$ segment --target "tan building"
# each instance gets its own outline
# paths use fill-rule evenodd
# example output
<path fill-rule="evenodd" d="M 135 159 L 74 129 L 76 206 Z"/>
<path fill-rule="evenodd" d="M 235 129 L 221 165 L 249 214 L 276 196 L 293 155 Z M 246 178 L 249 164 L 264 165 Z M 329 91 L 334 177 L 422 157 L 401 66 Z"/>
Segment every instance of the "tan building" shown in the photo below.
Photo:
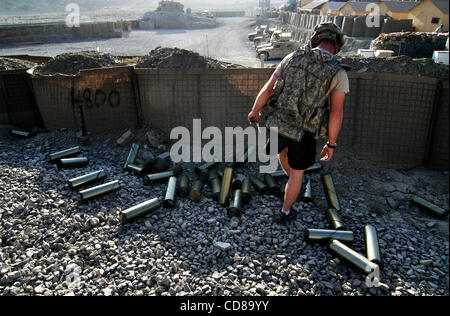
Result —
<path fill-rule="evenodd" d="M 346 16 L 366 15 L 370 13 L 371 13 L 370 6 L 371 5 L 375 3 L 376 4 L 378 3 L 376 2 L 368 2 L 352 1 L 348 1 L 339 11 L 339 15 Z"/>
<path fill-rule="evenodd" d="M 410 10 L 408 14 L 408 18 L 413 20 L 413 26 L 417 32 L 434 32 L 442 23 L 444 26 L 444 31 L 447 32 L 449 31 L 449 4 L 448 0 L 424 0 L 416 6 Z"/>
<path fill-rule="evenodd" d="M 298 7 L 298 11 L 303 12 L 307 12 L 315 14 L 326 15 L 328 11 L 328 0 L 314 0 L 303 6 L 299 8 Z"/>
<path fill-rule="evenodd" d="M 380 10 L 380 14 L 384 15 L 386 14 L 396 19 L 409 19 L 409 12 L 416 6 L 421 2 L 418 1 L 380 1 L 382 2 L 378 3 Z"/>
<path fill-rule="evenodd" d="M 326 6 L 327 8 L 327 13 L 329 14 L 336 15 L 334 16 L 340 15 L 340 11 L 343 6 L 348 2 L 346 1 L 329 1 Z"/>

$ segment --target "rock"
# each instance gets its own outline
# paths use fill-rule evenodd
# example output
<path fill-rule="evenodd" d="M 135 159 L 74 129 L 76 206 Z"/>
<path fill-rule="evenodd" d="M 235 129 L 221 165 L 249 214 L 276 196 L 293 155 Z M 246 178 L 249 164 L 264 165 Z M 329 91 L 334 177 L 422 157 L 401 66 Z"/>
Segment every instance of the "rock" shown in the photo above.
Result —
<path fill-rule="evenodd" d="M 421 264 L 426 267 L 428 267 L 432 265 L 433 265 L 433 260 L 421 260 L 420 263 Z"/>
<path fill-rule="evenodd" d="M 221 242 L 215 241 L 214 240 L 213 245 L 222 251 L 226 251 L 230 249 L 232 247 L 230 243 L 225 242 Z"/>
<path fill-rule="evenodd" d="M 165 143 L 167 139 L 165 135 L 161 130 L 157 128 L 153 128 L 146 134 L 148 142 L 149 143 L 151 147 L 158 149 L 160 146 L 161 145 Z"/>
<path fill-rule="evenodd" d="M 42 294 L 47 290 L 41 285 L 38 286 L 34 288 L 34 292 L 37 294 Z"/>
<path fill-rule="evenodd" d="M 386 199 L 387 203 L 391 208 L 395 210 L 396 209 L 399 207 L 399 204 L 394 198 L 390 197 Z"/>

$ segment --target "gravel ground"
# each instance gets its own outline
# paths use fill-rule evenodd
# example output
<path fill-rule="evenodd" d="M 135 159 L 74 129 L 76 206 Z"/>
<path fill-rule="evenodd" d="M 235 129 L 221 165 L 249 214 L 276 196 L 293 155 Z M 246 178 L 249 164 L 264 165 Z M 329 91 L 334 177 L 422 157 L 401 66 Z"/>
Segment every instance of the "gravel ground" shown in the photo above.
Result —
<path fill-rule="evenodd" d="M 6 126 L 0 128 L 0 295 L 267 295 L 449 295 L 449 257 L 448 220 L 439 220 L 409 204 L 409 197 L 414 193 L 448 209 L 448 172 L 433 171 L 422 168 L 404 171 L 386 169 L 361 160 L 341 147 L 330 163 L 320 173 L 312 173 L 314 202 L 298 204 L 300 211 L 295 221 L 285 226 L 273 223 L 272 214 L 282 206 L 278 198 L 258 195 L 244 208 L 241 218 L 229 218 L 224 209 L 210 198 L 208 188 L 199 204 L 181 198 L 174 209 L 162 209 L 126 225 L 119 224 L 118 215 L 120 211 L 153 197 L 164 197 L 165 184 L 146 187 L 138 178 L 122 169 L 130 147 L 118 147 L 115 143 L 119 135 L 98 135 L 92 137 L 92 144 L 82 149 L 92 163 L 83 169 L 60 170 L 47 162 L 47 154 L 76 145 L 75 132 L 59 131 L 38 135 L 29 140 L 17 140 L 8 135 Z M 325 228 L 329 225 L 324 211 L 327 205 L 320 178 L 322 172 L 332 172 L 342 210 L 342 219 L 355 234 L 355 241 L 351 247 L 364 254 L 363 226 L 370 223 L 377 228 L 385 267 L 381 273 L 381 287 L 367 288 L 363 274 L 328 252 L 323 245 L 304 243 L 305 228 Z M 66 180 L 101 168 L 105 168 L 109 180 L 120 180 L 121 190 L 85 204 L 81 203 L 77 194 L 68 189 Z M 251 164 L 237 172 L 248 173 L 256 170 L 257 165 Z"/>

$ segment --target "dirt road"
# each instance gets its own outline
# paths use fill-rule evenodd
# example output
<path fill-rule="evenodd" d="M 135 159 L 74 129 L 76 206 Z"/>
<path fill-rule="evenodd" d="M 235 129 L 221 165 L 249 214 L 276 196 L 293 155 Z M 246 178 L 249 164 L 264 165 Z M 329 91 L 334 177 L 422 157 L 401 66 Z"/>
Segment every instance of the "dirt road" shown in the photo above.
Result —
<path fill-rule="evenodd" d="M 253 20 L 247 17 L 239 17 L 237 18 L 224 18 L 218 19 L 219 26 L 211 29 L 187 30 L 186 29 L 164 30 L 132 31 L 126 37 L 119 39 L 96 40 L 59 43 L 52 43 L 37 45 L 4 48 L 0 48 L 0 55 L 25 54 L 33 55 L 54 56 L 65 52 L 87 50 L 96 50 L 98 47 L 101 52 L 106 52 L 117 55 L 144 55 L 153 49 L 159 46 L 166 47 L 175 47 L 192 50 L 202 55 L 225 61 L 252 67 L 259 65 L 259 61 L 256 57 L 253 45 L 247 38 L 247 34 L 252 31 L 251 24 Z"/>

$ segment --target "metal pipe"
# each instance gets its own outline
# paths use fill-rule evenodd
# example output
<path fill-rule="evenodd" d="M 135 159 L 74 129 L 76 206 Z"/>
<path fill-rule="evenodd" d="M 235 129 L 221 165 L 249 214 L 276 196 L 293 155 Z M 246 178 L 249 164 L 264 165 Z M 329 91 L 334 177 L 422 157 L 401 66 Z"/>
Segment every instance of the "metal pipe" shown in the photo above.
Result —
<path fill-rule="evenodd" d="M 241 189 L 242 199 L 244 204 L 248 204 L 251 200 L 251 183 L 250 178 L 246 177 L 242 183 Z"/>
<path fill-rule="evenodd" d="M 309 177 L 305 185 L 305 189 L 304 193 L 302 197 L 302 200 L 305 202 L 311 202 L 313 201 L 312 192 L 312 181 Z"/>
<path fill-rule="evenodd" d="M 175 177 L 170 177 L 167 187 L 165 198 L 163 202 L 163 206 L 167 208 L 172 208 L 175 206 L 176 202 L 176 192 L 177 178 Z"/>
<path fill-rule="evenodd" d="M 382 268 L 383 264 L 381 258 L 378 239 L 377 232 L 375 227 L 371 225 L 366 225 L 364 229 L 365 235 L 365 239 L 366 249 L 367 259 L 376 264 L 381 268 Z"/>
<path fill-rule="evenodd" d="M 111 182 L 94 187 L 84 190 L 83 190 L 79 192 L 83 201 L 87 201 L 96 198 L 105 194 L 119 190 L 121 188 L 120 184 L 118 180 L 116 180 Z"/>
<path fill-rule="evenodd" d="M 236 165 L 241 165 L 248 162 L 248 159 L 252 153 L 256 150 L 256 147 L 252 145 L 250 145 L 241 157 L 240 161 L 238 161 L 237 160 Z"/>
<path fill-rule="evenodd" d="M 87 185 L 104 179 L 107 177 L 106 173 L 103 169 L 98 171 L 94 172 L 78 177 L 68 180 L 70 188 L 73 189 L 77 189 L 79 188 Z"/>
<path fill-rule="evenodd" d="M 159 183 L 167 180 L 171 177 L 175 176 L 179 176 L 182 172 L 183 170 L 181 166 L 182 165 L 177 165 L 176 167 L 171 170 L 163 172 L 143 176 L 143 184 L 145 185 L 149 185 L 155 183 Z"/>
<path fill-rule="evenodd" d="M 278 185 L 275 180 L 271 175 L 266 173 L 265 175 L 264 173 L 264 180 L 268 187 L 269 191 L 271 195 L 278 196 L 279 192 L 279 188 Z"/>
<path fill-rule="evenodd" d="M 328 248 L 332 252 L 343 258 L 362 271 L 368 274 L 373 273 L 374 271 L 380 269 L 378 265 L 368 260 L 367 258 L 348 247 L 341 242 L 337 240 L 332 240 Z"/>
<path fill-rule="evenodd" d="M 236 217 L 240 216 L 241 212 L 242 204 L 242 195 L 241 190 L 235 190 L 233 194 L 233 198 L 228 208 L 228 212 L 227 212 L 229 217 Z"/>
<path fill-rule="evenodd" d="M 429 213 L 442 219 L 444 218 L 448 215 L 449 211 L 442 208 L 436 205 L 417 196 L 413 196 L 412 200 L 411 201 L 418 206 L 423 209 L 429 212 Z"/>
<path fill-rule="evenodd" d="M 158 198 L 154 198 L 145 202 L 144 202 L 132 207 L 120 212 L 120 219 L 122 223 L 126 223 L 132 221 L 132 220 L 145 215 L 150 212 L 159 209 L 161 206 L 161 202 Z"/>
<path fill-rule="evenodd" d="M 57 165 L 58 169 L 65 168 L 75 168 L 87 166 L 89 163 L 89 159 L 86 157 L 76 157 L 74 158 L 69 158 L 59 159 L 61 160 L 57 161 Z"/>
<path fill-rule="evenodd" d="M 325 229 L 307 229 L 305 239 L 308 241 L 313 241 L 326 242 L 331 240 L 334 239 L 347 242 L 353 242 L 354 240 L 354 235 L 352 231 L 331 230 Z"/>
<path fill-rule="evenodd" d="M 220 178 L 215 178 L 209 181 L 209 182 L 211 190 L 213 194 L 213 199 L 217 201 L 219 200 L 221 188 L 221 183 L 219 179 Z"/>
<path fill-rule="evenodd" d="M 323 174 L 322 177 L 324 188 L 327 198 L 328 203 L 330 208 L 333 208 L 339 211 L 341 210 L 335 188 L 331 174 Z"/>
<path fill-rule="evenodd" d="M 179 179 L 178 183 L 177 194 L 177 195 L 181 197 L 187 197 L 189 193 L 189 180 L 188 176 L 184 175 Z"/>
<path fill-rule="evenodd" d="M 203 187 L 203 182 L 200 180 L 196 180 L 189 194 L 190 200 L 196 203 L 200 202 L 201 198 L 202 189 Z"/>
<path fill-rule="evenodd" d="M 137 154 L 139 149 L 139 144 L 133 143 L 135 144 L 132 144 L 131 148 L 124 166 L 124 169 L 127 169 L 127 166 L 131 164 L 134 164 L 136 159 Z"/>
<path fill-rule="evenodd" d="M 341 230 L 346 231 L 347 229 L 344 225 L 339 215 L 335 209 L 329 208 L 326 213 L 327 213 L 327 216 L 330 222 L 331 227 L 336 230 Z"/>
<path fill-rule="evenodd" d="M 219 203 L 224 206 L 228 205 L 232 178 L 233 178 L 233 168 L 229 167 L 228 167 L 224 169 L 220 194 L 219 199 Z"/>
<path fill-rule="evenodd" d="M 270 193 L 270 190 L 268 186 L 258 178 L 254 176 L 250 176 L 250 179 L 254 187 L 260 194 L 267 195 Z"/>
<path fill-rule="evenodd" d="M 79 154 L 81 154 L 81 148 L 78 146 L 67 149 L 49 155 L 50 164 L 51 163 L 55 163 L 59 160 L 65 158 L 67 158 L 75 156 Z"/>

